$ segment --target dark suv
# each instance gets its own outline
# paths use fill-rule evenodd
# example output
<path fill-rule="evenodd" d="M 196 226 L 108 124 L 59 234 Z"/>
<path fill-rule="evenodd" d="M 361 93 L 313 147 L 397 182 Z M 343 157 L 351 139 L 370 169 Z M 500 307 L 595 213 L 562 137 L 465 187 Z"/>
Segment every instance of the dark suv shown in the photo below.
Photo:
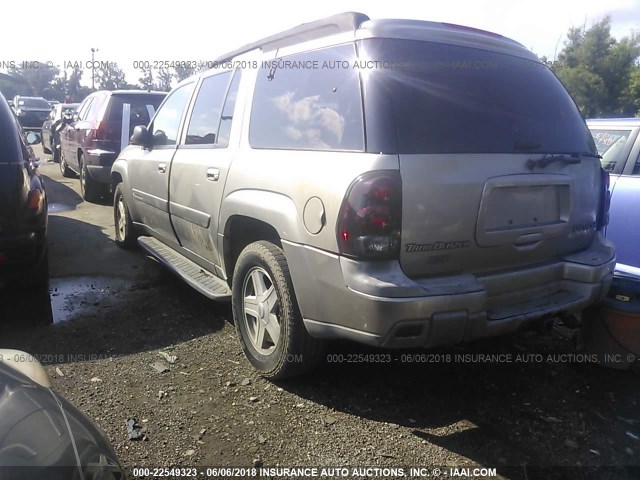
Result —
<path fill-rule="evenodd" d="M 94 201 L 107 192 L 111 183 L 110 175 L 111 167 L 121 150 L 129 144 L 129 139 L 135 126 L 148 124 L 154 113 L 167 94 L 163 92 L 130 91 L 98 91 L 88 96 L 80 105 L 74 120 L 60 134 L 61 155 L 60 168 L 65 178 L 78 174 L 80 178 L 82 195 L 86 201 Z"/>
<path fill-rule="evenodd" d="M 22 127 L 30 129 L 40 129 L 44 121 L 46 120 L 50 113 L 51 108 L 47 100 L 41 97 L 35 97 L 15 96 L 13 103 L 14 103 L 13 108 Z"/>
<path fill-rule="evenodd" d="M 40 136 L 34 132 L 24 133 L 4 97 L 0 93 L 0 285 L 14 286 L 18 284 L 35 288 L 31 293 L 42 293 L 48 306 L 48 263 L 46 233 L 47 229 L 47 199 L 43 181 L 37 171 L 37 161 L 30 146 L 40 142 Z"/>

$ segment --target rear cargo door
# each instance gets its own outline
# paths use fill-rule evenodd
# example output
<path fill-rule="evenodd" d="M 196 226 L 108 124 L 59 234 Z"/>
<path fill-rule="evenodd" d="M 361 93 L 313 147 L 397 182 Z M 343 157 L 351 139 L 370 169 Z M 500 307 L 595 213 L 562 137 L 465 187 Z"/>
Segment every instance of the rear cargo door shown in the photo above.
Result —
<path fill-rule="evenodd" d="M 588 248 L 595 233 L 601 180 L 600 165 L 591 137 L 575 105 L 558 80 L 546 66 L 532 59 L 519 56 L 500 43 L 486 49 L 421 41 L 372 39 L 364 41 L 363 54 L 386 63 L 394 62 L 403 68 L 378 70 L 365 74 L 365 105 L 394 120 L 378 137 L 394 128 L 403 185 L 401 265 L 406 274 L 413 277 L 471 272 L 475 273 L 496 271 L 558 259 L 566 254 Z M 373 144 L 377 126 L 367 121 L 368 144 Z"/>
<path fill-rule="evenodd" d="M 403 190 L 402 268 L 410 276 L 467 272 L 484 272 L 553 260 L 571 252 L 588 248 L 594 234 L 598 201 L 597 192 L 600 181 L 597 159 L 584 159 L 578 164 L 557 163 L 532 171 L 527 166 L 529 155 L 488 154 L 452 155 L 401 155 L 400 162 Z"/>

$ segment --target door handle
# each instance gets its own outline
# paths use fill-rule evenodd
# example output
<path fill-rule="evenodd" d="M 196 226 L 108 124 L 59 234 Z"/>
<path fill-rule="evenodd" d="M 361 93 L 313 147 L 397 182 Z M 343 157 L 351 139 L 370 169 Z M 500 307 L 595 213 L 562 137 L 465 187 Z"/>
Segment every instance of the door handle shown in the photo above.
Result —
<path fill-rule="evenodd" d="M 219 170 L 216 168 L 208 168 L 206 172 L 206 176 L 208 181 L 214 181 L 214 182 L 219 180 L 220 174 Z"/>
<path fill-rule="evenodd" d="M 158 172 L 161 173 L 166 173 L 167 166 L 166 163 L 160 163 L 158 166 Z"/>

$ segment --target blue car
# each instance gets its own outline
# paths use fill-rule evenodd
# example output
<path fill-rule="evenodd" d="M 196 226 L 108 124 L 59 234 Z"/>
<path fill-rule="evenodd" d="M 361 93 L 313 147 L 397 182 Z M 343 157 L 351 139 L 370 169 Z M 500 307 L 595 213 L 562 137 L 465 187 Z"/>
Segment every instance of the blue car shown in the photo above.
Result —
<path fill-rule="evenodd" d="M 640 277 L 640 118 L 624 118 L 620 119 L 594 119 L 586 121 L 602 158 L 602 167 L 609 172 L 611 184 L 610 189 L 611 193 L 610 222 L 606 229 L 606 236 L 615 243 L 617 252 L 617 262 L 616 273 Z"/>

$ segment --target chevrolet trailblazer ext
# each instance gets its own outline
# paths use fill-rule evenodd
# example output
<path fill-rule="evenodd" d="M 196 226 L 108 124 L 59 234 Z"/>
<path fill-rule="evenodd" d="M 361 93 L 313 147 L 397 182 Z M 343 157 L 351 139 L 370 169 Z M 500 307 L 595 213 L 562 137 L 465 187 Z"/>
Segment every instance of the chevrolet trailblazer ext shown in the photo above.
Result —
<path fill-rule="evenodd" d="M 550 317 L 579 311 L 602 298 L 611 282 L 616 252 L 601 233 L 608 220 L 608 175 L 603 171 L 592 138 L 576 106 L 552 72 L 519 43 L 496 34 L 448 24 L 405 20 L 369 20 L 364 14 L 348 13 L 306 24 L 246 46 L 219 58 L 212 70 L 181 82 L 168 96 L 147 127 L 138 127 L 112 168 L 117 244 L 127 248 L 137 243 L 199 291 L 213 299 L 231 299 L 238 338 L 250 363 L 266 377 L 281 378 L 304 372 L 318 361 L 324 340 L 341 338 L 383 347 L 429 347 L 511 332 Z"/>

